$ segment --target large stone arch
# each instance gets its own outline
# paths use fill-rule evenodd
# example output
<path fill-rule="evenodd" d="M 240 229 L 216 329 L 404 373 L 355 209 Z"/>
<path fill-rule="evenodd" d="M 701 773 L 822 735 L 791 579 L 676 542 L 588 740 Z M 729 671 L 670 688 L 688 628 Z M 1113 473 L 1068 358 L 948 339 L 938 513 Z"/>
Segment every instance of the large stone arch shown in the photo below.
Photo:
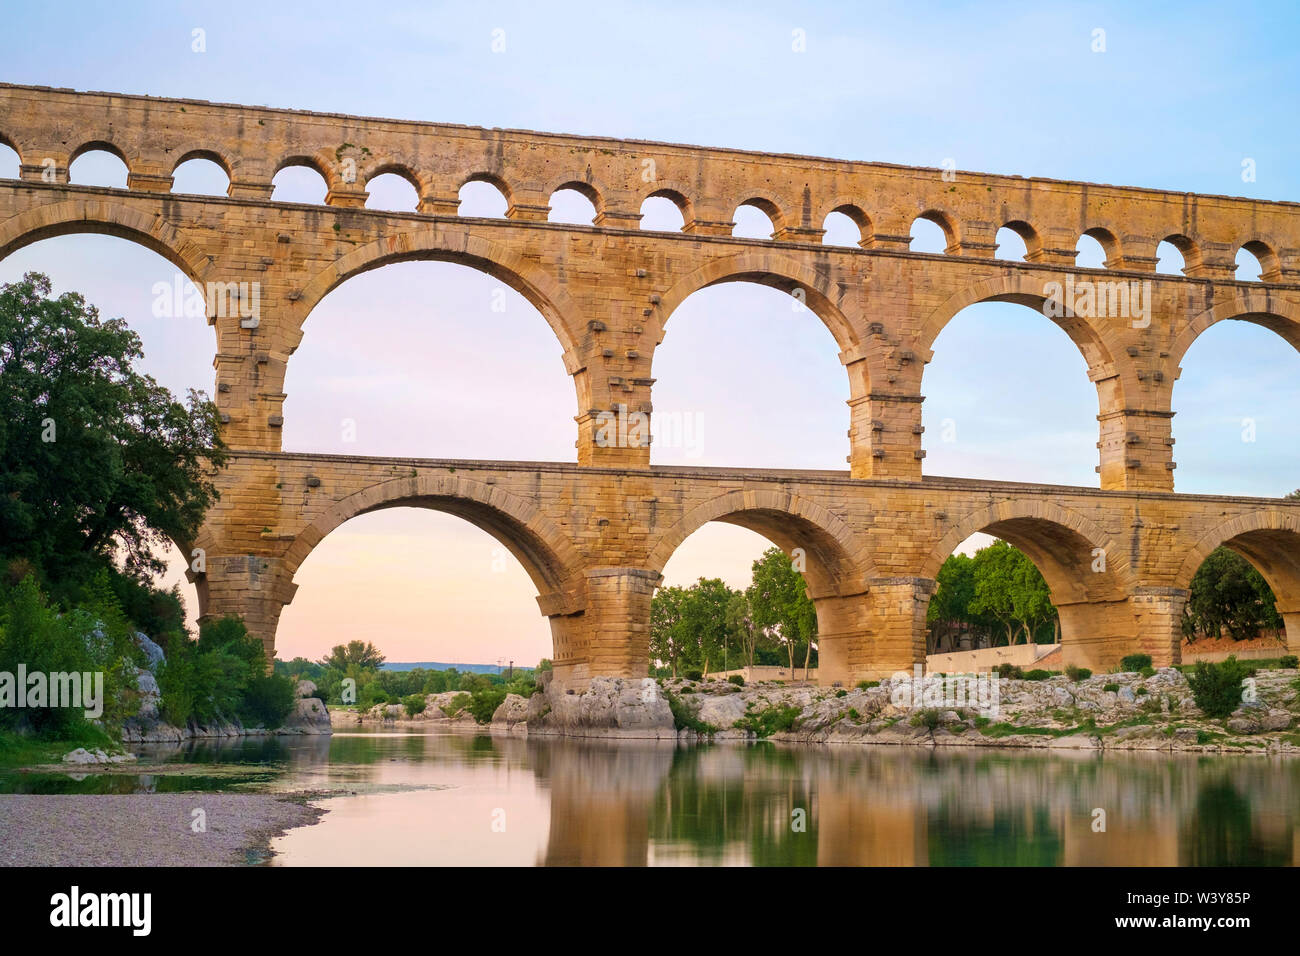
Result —
<path fill-rule="evenodd" d="M 953 294 L 922 320 L 918 343 L 923 350 L 930 351 L 937 337 L 959 313 L 970 306 L 983 302 L 1009 302 L 1026 306 L 1040 312 L 1064 331 L 1082 354 L 1094 379 L 1107 365 L 1117 372 L 1122 371 L 1115 363 L 1115 356 L 1125 354 L 1124 344 L 1114 330 L 1106 327 L 1104 319 L 1091 321 L 1076 317 L 1052 318 L 1042 311 L 1047 298 L 1041 279 L 1031 279 L 1021 274 L 1021 269 L 1009 268 L 1006 274 L 974 283 Z M 1096 281 L 1110 281 L 1102 277 Z M 1124 376 L 1120 375 L 1122 389 Z"/>
<path fill-rule="evenodd" d="M 1084 516 L 1049 501 L 1021 499 L 998 502 L 960 516 L 929 554 L 921 570 L 922 577 L 934 579 L 945 561 L 961 543 L 975 533 L 984 532 L 1007 541 L 1025 553 L 1042 573 L 1057 603 L 1124 599 L 1132 587 L 1132 571 L 1123 547 L 1099 526 Z M 1099 558 L 1098 549 L 1103 554 L 1105 571 L 1091 570 Z"/>
<path fill-rule="evenodd" d="M 727 282 L 746 281 L 768 286 L 787 293 L 803 290 L 806 305 L 822 320 L 842 350 L 855 349 L 860 343 L 858 332 L 853 323 L 843 310 L 842 303 L 855 290 L 850 285 L 834 282 L 832 270 L 815 267 L 816 257 L 795 257 L 776 250 L 762 249 L 743 252 L 711 260 L 680 279 L 662 295 L 656 313 L 660 323 L 656 342 L 662 341 L 667 322 L 675 311 L 688 297 L 702 289 Z"/>
<path fill-rule="evenodd" d="M 37 206 L 0 223 L 0 261 L 21 248 L 39 241 L 64 235 L 89 233 L 111 235 L 137 243 L 162 256 L 183 272 L 190 281 L 198 285 L 203 282 L 210 268 L 209 258 L 199 246 L 158 216 L 149 215 L 105 197 L 94 196 Z"/>
<path fill-rule="evenodd" d="M 351 277 L 397 262 L 422 260 L 450 262 L 470 267 L 498 279 L 517 291 L 539 310 L 557 336 L 564 351 L 566 365 L 576 360 L 577 346 L 574 331 L 581 328 L 584 320 L 579 307 L 556 280 L 536 263 L 499 242 L 472 235 L 465 226 L 455 223 L 436 223 L 425 229 L 388 236 L 361 246 L 322 269 L 304 287 L 295 305 L 296 326 L 300 337 L 302 326 L 325 295 Z"/>
<path fill-rule="evenodd" d="M 767 490 L 735 490 L 695 505 L 661 534 L 648 559 L 649 568 L 658 574 L 686 538 L 710 521 L 719 521 L 745 527 L 768 538 L 789 554 L 795 548 L 802 548 L 808 557 L 806 576 L 811 596 L 860 594 L 866 590 L 875 568 L 867 544 L 840 518 L 820 504 L 790 493 Z"/>
<path fill-rule="evenodd" d="M 384 509 L 407 506 L 440 511 L 461 517 L 493 536 L 516 556 L 537 588 L 544 613 L 574 613 L 582 608 L 582 571 L 586 564 L 572 543 L 532 502 L 488 484 L 455 475 L 425 475 L 376 483 L 338 501 L 298 533 L 284 555 L 285 567 L 291 576 L 329 533 L 353 517 Z"/>
<path fill-rule="evenodd" d="M 1211 326 L 1227 320 L 1246 321 L 1270 329 L 1300 351 L 1300 304 L 1268 289 L 1247 289 L 1238 287 L 1233 298 L 1220 301 L 1194 316 L 1176 336 L 1170 350 L 1170 362 L 1175 368 L 1180 364 L 1196 339 Z"/>

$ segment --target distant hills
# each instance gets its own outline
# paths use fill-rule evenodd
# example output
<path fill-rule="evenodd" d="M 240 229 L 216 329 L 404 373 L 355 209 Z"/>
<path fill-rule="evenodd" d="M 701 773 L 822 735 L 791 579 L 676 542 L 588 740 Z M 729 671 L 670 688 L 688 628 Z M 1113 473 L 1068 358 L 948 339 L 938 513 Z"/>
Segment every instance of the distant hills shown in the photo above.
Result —
<path fill-rule="evenodd" d="M 462 673 L 502 674 L 508 667 L 494 664 L 454 663 L 432 662 L 386 662 L 380 666 L 382 670 L 399 671 L 408 671 L 416 669 L 435 670 L 447 670 L 453 668 Z M 515 670 L 530 669 L 516 663 Z"/>

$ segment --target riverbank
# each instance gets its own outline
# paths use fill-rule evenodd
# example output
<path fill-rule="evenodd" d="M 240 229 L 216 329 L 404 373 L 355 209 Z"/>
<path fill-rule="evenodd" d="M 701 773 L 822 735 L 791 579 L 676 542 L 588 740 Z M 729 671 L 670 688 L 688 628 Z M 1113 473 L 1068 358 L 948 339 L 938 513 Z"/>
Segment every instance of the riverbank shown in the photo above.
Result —
<path fill-rule="evenodd" d="M 162 867 L 225 866 L 264 862 L 270 855 L 270 840 L 290 829 L 316 824 L 326 811 L 308 804 L 304 796 L 207 792 L 186 793 L 92 794 L 64 795 L 0 794 L 0 831 L 7 835 L 0 843 L 0 866 L 139 866 Z M 203 830 L 194 832 L 200 818 Z"/>

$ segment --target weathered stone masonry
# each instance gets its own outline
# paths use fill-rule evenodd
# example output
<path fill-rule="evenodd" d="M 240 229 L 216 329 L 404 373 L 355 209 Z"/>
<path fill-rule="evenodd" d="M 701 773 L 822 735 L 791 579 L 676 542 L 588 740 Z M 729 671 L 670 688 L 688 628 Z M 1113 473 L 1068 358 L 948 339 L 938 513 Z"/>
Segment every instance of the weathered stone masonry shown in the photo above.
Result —
<path fill-rule="evenodd" d="M 261 314 L 252 328 L 235 314 L 216 314 L 216 397 L 236 459 L 220 479 L 223 497 L 197 542 L 208 562 L 197 582 L 203 614 L 242 613 L 270 647 L 299 564 L 331 528 L 360 512 L 409 503 L 459 514 L 491 532 L 517 555 L 536 583 L 564 679 L 644 673 L 650 597 L 671 550 L 703 522 L 728 519 L 809 554 L 809 589 L 817 604 L 825 680 L 853 680 L 907 666 L 923 656 L 924 612 L 939 564 L 970 532 L 988 530 L 1026 550 L 1045 574 L 1061 612 L 1063 636 L 1072 659 L 1100 666 L 1140 646 L 1160 662 L 1178 660 L 1178 620 L 1191 576 L 1209 551 L 1224 542 L 1255 562 L 1277 593 L 1293 649 L 1300 643 L 1300 505 L 1277 500 L 1173 495 L 1172 391 L 1180 360 L 1201 330 L 1227 318 L 1259 322 L 1300 347 L 1300 206 L 1283 203 L 970 173 L 948 180 L 937 170 L 653 143 L 398 121 L 32 87 L 0 86 L 0 139 L 20 153 L 22 181 L 0 182 L 0 256 L 52 235 L 100 231 L 137 241 L 165 256 L 196 283 L 258 282 Z M 576 395 L 575 463 L 456 462 L 291 455 L 280 452 L 284 372 L 316 303 L 350 275 L 403 259 L 442 259 L 482 269 L 526 295 L 555 331 Z M 700 288 L 725 281 L 758 281 L 799 295 L 835 335 L 850 384 L 846 472 L 783 472 L 651 467 L 649 446 L 621 447 L 598 440 L 597 415 L 623 406 L 652 415 L 653 357 L 675 307 Z M 1150 320 L 1112 315 L 1055 318 L 1081 351 L 1099 395 L 1098 490 L 922 477 L 922 377 L 937 335 L 956 313 L 978 301 L 1012 301 L 1042 308 L 1052 282 L 1151 282 Z M 128 164 L 127 190 L 69 185 L 68 165 L 86 149 L 110 149 Z M 269 202 L 273 175 L 293 163 L 317 168 L 330 186 L 325 206 Z M 231 176 L 228 198 L 170 194 L 174 168 L 195 155 L 215 160 Z M 421 198 L 416 214 L 365 210 L 366 181 L 388 171 L 408 178 Z M 474 179 L 494 182 L 510 203 L 505 220 L 458 218 L 458 189 Z M 567 186 L 588 195 L 598 212 L 592 227 L 547 223 L 550 194 Z M 640 205 L 647 196 L 668 196 L 684 213 L 683 234 L 640 231 Z M 732 213 L 742 203 L 761 207 L 776 225 L 771 241 L 731 238 Z M 821 223 L 831 210 L 847 213 L 861 228 L 861 249 L 823 246 Z M 938 222 L 949 239 L 945 256 L 908 252 L 910 225 L 919 216 Z M 1108 254 L 1104 270 L 1075 268 L 1075 241 L 1084 233 L 1097 237 Z M 994 235 L 1005 225 L 1025 238 L 1026 262 L 996 261 Z M 1155 248 L 1167 238 L 1184 253 L 1185 276 L 1155 275 Z M 1263 263 L 1262 282 L 1235 281 L 1235 252 L 1244 245 Z"/>

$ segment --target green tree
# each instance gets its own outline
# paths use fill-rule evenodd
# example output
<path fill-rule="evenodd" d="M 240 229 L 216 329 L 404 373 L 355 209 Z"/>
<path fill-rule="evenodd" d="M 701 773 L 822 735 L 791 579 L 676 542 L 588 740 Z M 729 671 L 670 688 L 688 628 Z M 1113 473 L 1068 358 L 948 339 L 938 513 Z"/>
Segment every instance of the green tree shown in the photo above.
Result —
<path fill-rule="evenodd" d="M 324 667 L 347 672 L 352 664 L 364 670 L 377 670 L 386 658 L 376 649 L 372 643 L 355 640 L 343 645 L 335 645 L 328 655 L 321 659 L 320 664 Z"/>
<path fill-rule="evenodd" d="M 969 604 L 970 612 L 990 616 L 1005 628 L 1008 644 L 1014 644 L 1017 630 L 1024 636 L 1026 644 L 1032 641 L 1037 626 L 1055 620 L 1056 611 L 1051 602 L 1049 589 L 1037 568 L 1024 554 L 1005 541 L 997 540 L 991 545 L 978 551 L 974 559 L 974 594 Z"/>
<path fill-rule="evenodd" d="M 975 594 L 975 560 L 971 556 L 959 553 L 949 556 L 936 576 L 938 586 L 927 607 L 927 622 L 930 626 L 927 638 L 927 653 L 939 652 L 943 637 L 949 637 L 950 648 L 955 649 L 955 635 L 961 628 L 972 623 L 972 614 L 970 606 Z"/>
<path fill-rule="evenodd" d="M 1255 638 L 1263 630 L 1280 630 L 1284 623 L 1277 611 L 1273 592 L 1262 576 L 1246 559 L 1225 547 L 1220 546 L 1213 551 L 1198 570 L 1192 581 L 1183 620 L 1184 635 L 1190 642 L 1199 634 L 1218 637 L 1225 632 L 1235 640 Z"/>
<path fill-rule="evenodd" d="M 755 655 L 763 632 L 754 624 L 752 611 L 747 593 L 734 591 L 726 607 L 726 625 L 730 642 L 739 649 L 744 666 L 753 668 Z"/>
<path fill-rule="evenodd" d="M 812 645 L 817 631 L 815 608 L 808 595 L 803 575 L 795 569 L 790 558 L 777 547 L 768 549 L 753 565 L 751 586 L 747 591 L 754 625 L 783 647 L 792 673 L 795 667 L 796 647 L 805 647 L 804 663 L 805 675 L 811 662 Z"/>
<path fill-rule="evenodd" d="M 680 641 L 683 635 L 680 625 L 686 590 L 677 586 L 660 588 L 651 599 L 650 653 L 652 659 L 665 663 L 671 668 L 673 679 L 677 677 L 683 651 Z"/>
<path fill-rule="evenodd" d="M 94 568 L 108 566 L 117 555 L 130 573 L 153 573 L 163 569 L 155 548 L 166 541 L 193 541 L 208 508 L 218 496 L 212 474 L 227 461 L 216 406 L 192 389 L 183 405 L 169 391 L 133 367 L 142 354 L 140 339 L 121 319 L 101 320 L 97 310 L 74 292 L 52 298 L 49 278 L 30 272 L 20 281 L 0 287 L 0 444 L 0 555 L 28 557 L 53 577 L 88 577 Z"/>
<path fill-rule="evenodd" d="M 706 678 L 711 667 L 725 656 L 728 635 L 727 610 L 734 592 L 720 579 L 700 578 L 686 593 L 678 626 L 683 644 L 690 644 L 694 650 L 694 659 L 699 663 Z"/>

